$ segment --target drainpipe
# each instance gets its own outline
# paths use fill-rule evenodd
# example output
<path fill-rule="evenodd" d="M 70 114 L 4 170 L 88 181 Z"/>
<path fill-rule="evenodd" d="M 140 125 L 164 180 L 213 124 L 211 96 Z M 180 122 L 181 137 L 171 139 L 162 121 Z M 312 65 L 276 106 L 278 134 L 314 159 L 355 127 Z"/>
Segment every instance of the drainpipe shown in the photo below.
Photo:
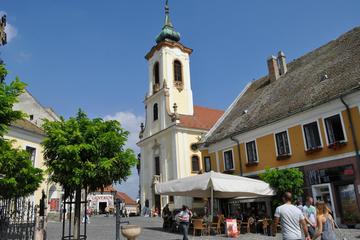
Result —
<path fill-rule="evenodd" d="M 240 143 L 237 139 L 232 136 L 231 135 L 230 139 L 235 142 L 237 143 L 238 156 L 240 163 L 240 176 L 243 176 L 243 171 L 241 158 L 240 149 Z"/>
<path fill-rule="evenodd" d="M 356 159 L 358 163 L 358 167 L 360 168 L 360 161 L 359 148 L 356 136 L 355 129 L 353 123 L 351 112 L 348 104 L 344 101 L 343 96 L 341 96 L 340 99 L 342 103 L 343 103 L 346 108 L 346 111 L 349 119 L 350 127 L 353 139 L 354 146 L 355 150 Z"/>

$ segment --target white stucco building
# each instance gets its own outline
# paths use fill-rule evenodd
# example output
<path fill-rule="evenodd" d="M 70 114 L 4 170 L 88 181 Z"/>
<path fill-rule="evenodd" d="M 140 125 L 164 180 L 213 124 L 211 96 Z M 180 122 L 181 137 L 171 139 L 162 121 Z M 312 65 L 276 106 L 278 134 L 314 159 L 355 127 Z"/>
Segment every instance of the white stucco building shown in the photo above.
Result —
<path fill-rule="evenodd" d="M 170 20 L 168 6 L 165 6 L 165 24 L 156 39 L 156 45 L 144 56 L 148 62 L 148 90 L 144 102 L 146 114 L 145 123 L 141 128 L 139 146 L 141 150 L 140 171 L 140 198 L 142 207 L 146 205 L 152 209 L 161 209 L 166 203 L 173 203 L 175 208 L 179 208 L 183 203 L 192 206 L 193 198 L 166 196 L 159 196 L 154 193 L 154 183 L 180 178 L 208 170 L 211 163 L 202 158 L 196 144 L 201 136 L 213 126 L 223 113 L 222 111 L 207 108 L 193 105 L 193 96 L 191 86 L 190 63 L 190 57 L 192 50 L 179 42 L 180 34 L 176 32 Z"/>
<path fill-rule="evenodd" d="M 5 138 L 14 141 L 13 143 L 14 147 L 26 150 L 30 153 L 30 156 L 34 166 L 41 169 L 46 170 L 45 162 L 43 152 L 44 150 L 41 144 L 45 137 L 45 134 L 42 128 L 42 125 L 45 119 L 52 121 L 60 120 L 59 116 L 50 108 L 45 107 L 34 97 L 31 94 L 27 89 L 18 97 L 18 102 L 14 104 L 13 109 L 21 111 L 27 114 L 27 118 L 13 122 L 9 128 L 8 132 L 5 134 Z M 38 205 L 42 195 L 43 190 L 47 196 L 48 204 L 48 212 L 60 212 L 61 192 L 61 187 L 48 181 L 48 176 L 44 173 L 44 180 L 36 191 L 29 198 Z"/>

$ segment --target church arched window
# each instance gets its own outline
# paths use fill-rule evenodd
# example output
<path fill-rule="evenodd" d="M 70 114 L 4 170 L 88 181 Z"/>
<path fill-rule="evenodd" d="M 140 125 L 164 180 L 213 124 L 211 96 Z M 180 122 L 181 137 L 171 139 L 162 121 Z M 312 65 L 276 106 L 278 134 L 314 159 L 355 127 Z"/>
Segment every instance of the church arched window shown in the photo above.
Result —
<path fill-rule="evenodd" d="M 183 81 L 182 70 L 182 65 L 180 61 L 179 60 L 175 60 L 174 63 L 174 81 L 178 83 L 181 83 Z"/>
<path fill-rule="evenodd" d="M 159 66 L 159 62 L 156 62 L 154 65 L 153 69 L 154 81 L 155 84 L 160 84 L 160 75 Z"/>
<path fill-rule="evenodd" d="M 198 156 L 197 155 L 193 155 L 191 159 L 192 163 L 192 172 L 199 172 L 200 170 L 200 161 Z"/>
<path fill-rule="evenodd" d="M 158 120 L 158 105 L 156 102 L 153 106 L 153 119 L 154 121 Z"/>

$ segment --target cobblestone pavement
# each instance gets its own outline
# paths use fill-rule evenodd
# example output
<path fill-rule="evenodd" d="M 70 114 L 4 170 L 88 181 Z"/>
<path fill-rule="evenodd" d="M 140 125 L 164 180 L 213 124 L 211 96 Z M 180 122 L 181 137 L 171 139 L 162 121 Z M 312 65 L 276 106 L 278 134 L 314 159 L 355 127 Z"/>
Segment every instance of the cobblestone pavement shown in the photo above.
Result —
<path fill-rule="evenodd" d="M 154 218 L 134 217 L 121 220 L 124 221 L 128 220 L 130 224 L 134 224 L 138 225 L 142 227 L 142 233 L 138 240 L 181 240 L 182 238 L 179 234 L 167 233 L 162 230 L 162 222 L 161 218 Z M 115 218 L 111 216 L 107 217 L 101 215 L 92 217 L 90 224 L 88 224 L 87 232 L 88 240 L 115 240 Z M 56 222 L 48 222 L 47 240 L 61 240 L 62 223 Z M 278 240 L 282 239 L 280 233 L 275 237 L 271 237 L 260 234 L 241 234 L 237 239 L 252 240 L 262 240 L 269 239 Z M 348 240 L 353 239 L 360 239 L 360 230 L 348 229 L 341 230 L 346 236 Z M 194 237 L 190 236 L 189 239 L 207 239 L 211 240 L 220 239 L 230 239 L 223 236 L 212 236 Z M 337 239 L 341 240 L 344 239 L 340 237 Z M 124 236 L 120 238 L 124 240 Z"/>

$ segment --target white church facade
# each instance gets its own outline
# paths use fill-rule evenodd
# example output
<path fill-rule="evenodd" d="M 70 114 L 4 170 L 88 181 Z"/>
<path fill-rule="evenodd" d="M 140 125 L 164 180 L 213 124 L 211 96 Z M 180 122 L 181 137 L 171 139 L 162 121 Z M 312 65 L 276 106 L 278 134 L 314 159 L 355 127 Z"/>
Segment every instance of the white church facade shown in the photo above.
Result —
<path fill-rule="evenodd" d="M 148 62 L 148 90 L 144 102 L 146 112 L 145 123 L 141 127 L 139 146 L 141 150 L 140 167 L 140 195 L 141 207 L 146 206 L 153 210 L 162 208 L 165 204 L 170 203 L 173 207 L 178 208 L 183 204 L 193 206 L 193 199 L 185 197 L 167 196 L 156 195 L 154 191 L 154 183 L 177 179 L 210 170 L 209 162 L 203 159 L 197 145 L 199 138 L 207 132 L 217 121 L 222 116 L 223 111 L 198 106 L 194 106 L 191 86 L 190 57 L 192 50 L 180 43 L 180 34 L 176 32 L 170 20 L 168 5 L 165 9 L 165 24 L 156 39 L 156 45 L 149 51 L 145 57 Z"/>

